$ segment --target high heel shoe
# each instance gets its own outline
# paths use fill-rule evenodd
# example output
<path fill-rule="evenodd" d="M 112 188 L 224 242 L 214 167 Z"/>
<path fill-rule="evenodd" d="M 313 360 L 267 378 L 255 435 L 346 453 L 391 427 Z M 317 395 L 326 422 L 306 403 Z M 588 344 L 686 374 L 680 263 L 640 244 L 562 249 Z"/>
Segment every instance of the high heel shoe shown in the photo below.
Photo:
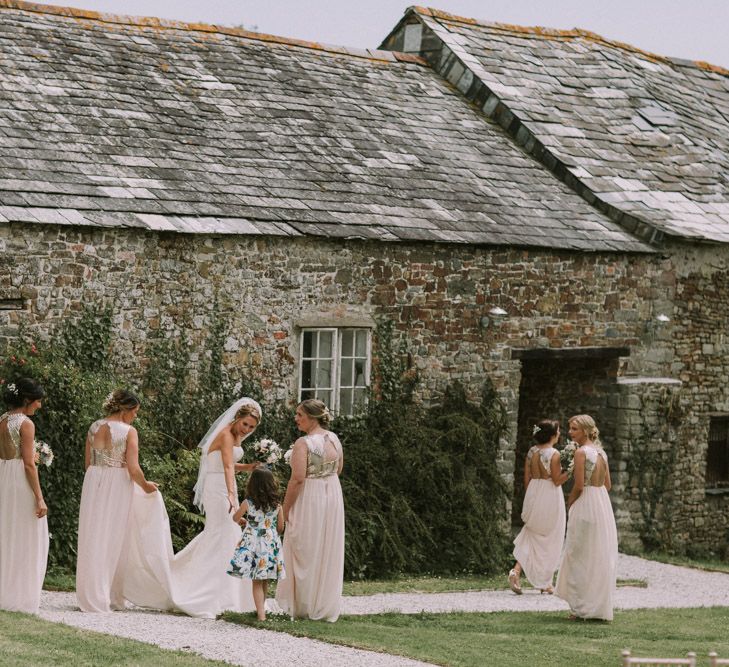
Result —
<path fill-rule="evenodd" d="M 552 595 L 553 593 L 553 589 L 551 586 L 546 588 L 540 589 L 540 594 L 545 594 Z"/>
<path fill-rule="evenodd" d="M 511 569 L 509 573 L 508 578 L 510 588 L 515 594 L 520 595 L 522 594 L 522 590 L 520 585 L 519 576 L 515 570 L 516 569 Z"/>

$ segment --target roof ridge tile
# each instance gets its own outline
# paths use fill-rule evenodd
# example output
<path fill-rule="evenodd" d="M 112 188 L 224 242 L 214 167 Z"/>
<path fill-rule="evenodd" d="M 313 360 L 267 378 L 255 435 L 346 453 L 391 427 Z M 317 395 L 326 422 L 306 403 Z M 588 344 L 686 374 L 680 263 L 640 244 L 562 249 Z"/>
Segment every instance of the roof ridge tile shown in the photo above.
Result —
<path fill-rule="evenodd" d="M 417 6 L 408 7 L 407 12 L 412 12 L 438 20 L 439 19 L 475 26 L 480 26 L 501 30 L 548 39 L 566 39 L 583 38 L 633 53 L 639 54 L 651 60 L 677 66 L 691 66 L 729 77 L 729 69 L 700 60 L 683 59 L 654 53 L 644 50 L 622 41 L 605 38 L 597 33 L 582 28 L 562 29 L 551 28 L 540 26 L 522 26 L 514 24 L 491 22 L 479 19 L 464 17 L 434 8 Z"/>
<path fill-rule="evenodd" d="M 185 30 L 230 35 L 258 41 L 327 52 L 359 58 L 396 63 L 400 61 L 415 63 L 428 66 L 427 61 L 406 55 L 374 49 L 368 49 L 325 44 L 317 42 L 256 32 L 240 28 L 195 22 L 187 22 L 163 18 L 106 13 L 64 6 L 48 5 L 20 0 L 0 0 L 0 11 L 4 9 L 13 9 L 26 12 L 60 16 L 69 18 L 149 28 Z"/>

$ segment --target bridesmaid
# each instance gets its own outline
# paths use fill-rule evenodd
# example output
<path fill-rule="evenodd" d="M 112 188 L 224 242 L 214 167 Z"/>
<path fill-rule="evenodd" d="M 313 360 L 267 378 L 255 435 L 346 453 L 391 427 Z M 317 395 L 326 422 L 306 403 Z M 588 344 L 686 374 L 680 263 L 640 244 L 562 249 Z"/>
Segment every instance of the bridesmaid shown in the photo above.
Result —
<path fill-rule="evenodd" d="M 560 436 L 559 422 L 551 420 L 542 420 L 533 427 L 534 444 L 526 455 L 524 474 L 524 486 L 526 490 L 521 517 L 525 524 L 515 540 L 513 554 L 517 561 L 508 578 L 511 590 L 521 595 L 520 576 L 523 571 L 531 585 L 542 592 L 551 594 L 554 574 L 558 567 L 565 537 L 565 504 L 561 486 L 568 478 L 568 474 L 561 471 L 559 452 L 554 447 Z"/>
<path fill-rule="evenodd" d="M 40 407 L 45 394 L 42 386 L 30 378 L 21 378 L 5 386 L 5 401 L 10 410 L 0 417 L 0 609 L 30 613 L 38 613 L 42 585 L 46 570 L 49 544 L 47 521 L 47 509 L 40 486 L 35 460 L 35 426 L 30 418 Z"/>
<path fill-rule="evenodd" d="M 568 602 L 571 609 L 570 620 L 590 618 L 611 621 L 613 617 L 613 594 L 616 584 L 616 573 L 618 549 L 617 530 L 608 493 L 611 483 L 607 457 L 599 440 L 599 432 L 592 417 L 588 415 L 577 415 L 569 419 L 569 436 L 579 446 L 574 456 L 574 485 L 567 501 L 569 516 L 563 560 L 559 572 L 555 591 L 556 595 Z"/>
<path fill-rule="evenodd" d="M 122 568 L 128 533 L 128 521 L 133 495 L 133 483 L 138 484 L 148 495 L 157 491 L 157 484 L 146 480 L 138 461 L 138 437 L 136 429 L 131 426 L 139 411 L 140 401 L 135 395 L 119 388 L 110 394 L 103 406 L 108 417 L 93 422 L 88 432 L 85 451 L 85 476 L 82 491 L 79 520 L 76 586 L 78 602 L 82 611 L 103 612 L 124 608 Z"/>
<path fill-rule="evenodd" d="M 330 422 L 330 414 L 322 401 L 308 398 L 297 407 L 295 420 L 298 428 L 306 434 L 294 443 L 291 459 L 291 474 L 283 505 L 283 514 L 287 527 L 283 545 L 284 560 L 287 570 L 287 577 L 278 583 L 276 599 L 281 608 L 292 616 L 334 622 L 340 614 L 344 566 L 344 506 L 339 478 L 343 465 L 342 446 L 337 436 L 324 428 Z"/>

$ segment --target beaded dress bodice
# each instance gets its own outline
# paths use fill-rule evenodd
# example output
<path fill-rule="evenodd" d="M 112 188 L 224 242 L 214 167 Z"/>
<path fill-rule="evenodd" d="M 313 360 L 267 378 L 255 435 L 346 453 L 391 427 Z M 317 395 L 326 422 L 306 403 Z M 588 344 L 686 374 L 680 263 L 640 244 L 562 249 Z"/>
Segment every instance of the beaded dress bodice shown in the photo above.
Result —
<path fill-rule="evenodd" d="M 5 413 L 0 418 L 0 422 L 6 420 L 8 432 L 15 451 L 14 459 L 18 459 L 21 458 L 21 444 L 20 429 L 22 424 L 28 417 L 22 413 Z"/>
<path fill-rule="evenodd" d="M 537 446 L 532 446 L 527 454 L 527 465 L 529 465 L 534 455 L 538 455 L 541 467 L 547 476 L 542 475 L 543 479 L 551 479 L 551 460 L 553 456 L 557 451 L 555 448 L 551 447 L 541 448 Z"/>
<path fill-rule="evenodd" d="M 130 427 L 130 425 L 123 422 L 113 421 L 106 419 L 102 419 L 93 423 L 89 430 L 89 437 L 92 444 L 90 466 L 111 467 L 121 468 L 126 467 L 126 455 L 127 437 Z M 110 440 L 102 447 L 94 447 L 94 441 L 99 429 L 104 426 L 108 426 L 110 434 Z"/>
<path fill-rule="evenodd" d="M 308 451 L 307 454 L 307 478 L 323 478 L 337 473 L 341 451 L 341 445 L 336 435 L 328 432 L 324 434 L 319 434 L 309 435 L 305 437 Z M 325 446 L 326 440 L 333 444 L 337 452 L 337 458 L 326 460 L 325 455 L 326 450 Z"/>

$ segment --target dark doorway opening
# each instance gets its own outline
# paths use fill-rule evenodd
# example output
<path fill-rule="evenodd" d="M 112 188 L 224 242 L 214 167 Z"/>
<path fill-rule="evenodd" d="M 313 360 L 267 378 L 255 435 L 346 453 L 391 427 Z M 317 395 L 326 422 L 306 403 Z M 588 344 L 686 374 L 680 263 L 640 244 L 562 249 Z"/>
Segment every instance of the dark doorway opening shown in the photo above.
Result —
<path fill-rule="evenodd" d="M 609 455 L 609 443 L 614 441 L 615 427 L 615 410 L 611 407 L 609 398 L 614 392 L 620 357 L 629 356 L 629 348 L 575 348 L 567 349 L 512 350 L 512 357 L 521 359 L 522 364 L 516 444 L 514 499 L 512 506 L 512 521 L 514 525 L 521 525 L 521 512 L 524 494 L 523 473 L 524 459 L 532 443 L 532 426 L 541 419 L 554 419 L 560 422 L 562 432 L 558 448 L 562 447 L 568 439 L 567 430 L 567 419 L 576 414 L 589 414 L 594 417 Z"/>

